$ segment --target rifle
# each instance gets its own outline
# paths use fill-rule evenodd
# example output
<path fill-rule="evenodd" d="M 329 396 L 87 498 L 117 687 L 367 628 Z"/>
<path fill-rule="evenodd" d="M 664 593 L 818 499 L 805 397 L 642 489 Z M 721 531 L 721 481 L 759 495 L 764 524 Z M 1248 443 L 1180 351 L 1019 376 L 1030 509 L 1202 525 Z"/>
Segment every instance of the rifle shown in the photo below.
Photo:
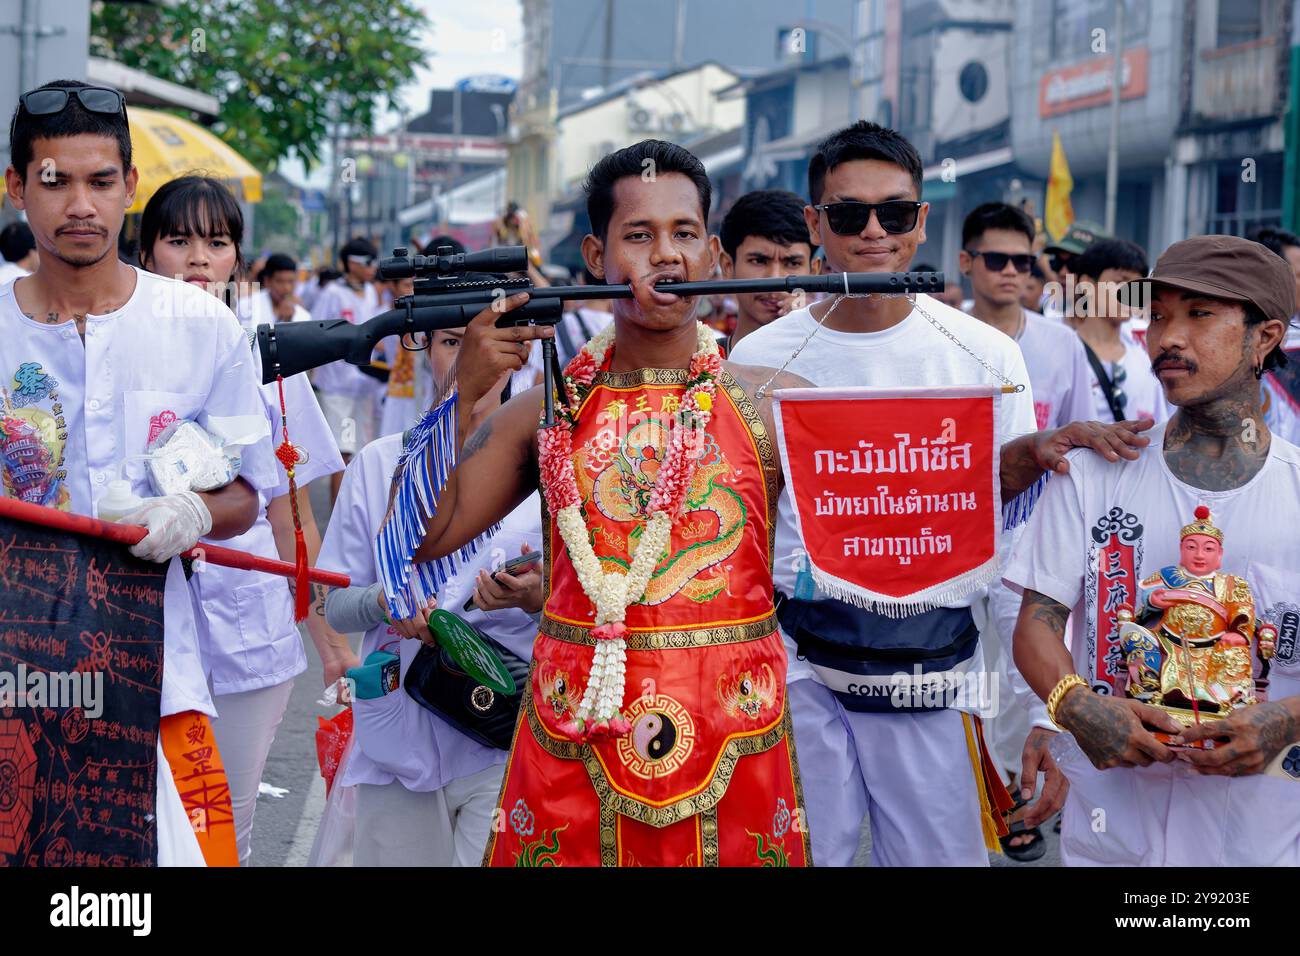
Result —
<path fill-rule="evenodd" d="M 359 366 L 368 364 L 375 347 L 383 338 L 466 326 L 483 309 L 522 291 L 531 294 L 527 303 L 501 316 L 496 326 L 554 325 L 562 318 L 564 301 L 634 298 L 631 285 L 608 285 L 536 287 L 527 277 L 512 277 L 508 273 L 525 273 L 529 262 L 524 246 L 507 246 L 471 253 L 410 256 L 404 248 L 395 249 L 393 257 L 382 259 L 377 273 L 381 279 L 416 278 L 414 294 L 396 300 L 392 309 L 357 325 L 344 319 L 259 325 L 256 332 L 265 383 L 340 360 Z M 838 273 L 816 276 L 788 276 L 776 278 L 657 283 L 656 289 L 683 297 L 768 292 L 840 293 L 847 295 L 895 295 L 941 291 L 945 286 L 942 272 L 906 272 L 902 273 Z M 542 339 L 545 379 L 546 424 L 553 423 L 554 397 L 557 386 L 564 401 L 562 377 L 553 339 Z"/>

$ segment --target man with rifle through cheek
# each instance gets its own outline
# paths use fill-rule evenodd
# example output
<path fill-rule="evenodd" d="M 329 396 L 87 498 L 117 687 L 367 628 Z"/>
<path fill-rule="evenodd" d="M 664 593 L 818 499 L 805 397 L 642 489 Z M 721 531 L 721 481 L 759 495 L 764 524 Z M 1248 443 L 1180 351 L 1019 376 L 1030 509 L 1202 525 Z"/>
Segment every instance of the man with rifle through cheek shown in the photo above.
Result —
<path fill-rule="evenodd" d="M 543 388 L 519 394 L 480 424 L 471 422 L 471 410 L 504 373 L 522 367 L 530 340 L 553 336 L 550 327 L 497 328 L 496 321 L 528 299 L 518 293 L 479 313 L 468 326 L 457 370 L 458 460 L 442 488 L 415 561 L 439 561 L 465 547 L 522 501 L 539 482 L 544 496 L 545 604 L 486 865 L 807 865 L 810 860 L 785 694 L 786 657 L 773 615 L 769 532 L 781 480 L 770 405 L 754 394 L 773 372 L 721 362 L 713 334 L 695 319 L 695 301 L 655 289 L 656 283 L 710 278 L 720 251 L 705 229 L 712 191 L 703 165 L 688 151 L 661 141 L 646 141 L 608 155 L 592 168 L 586 187 L 593 232 L 582 243 L 589 271 L 609 284 L 630 283 L 635 296 L 613 301 L 614 320 L 568 363 L 554 425 L 540 430 Z M 807 384 L 795 376 L 781 375 L 777 388 Z"/>

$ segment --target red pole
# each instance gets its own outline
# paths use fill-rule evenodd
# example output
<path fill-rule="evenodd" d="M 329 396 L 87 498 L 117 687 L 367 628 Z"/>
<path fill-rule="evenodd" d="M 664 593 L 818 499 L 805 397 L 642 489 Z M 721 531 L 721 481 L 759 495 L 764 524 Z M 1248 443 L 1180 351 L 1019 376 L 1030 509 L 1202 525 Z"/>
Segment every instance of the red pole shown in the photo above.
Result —
<path fill-rule="evenodd" d="M 146 536 L 147 530 L 141 526 L 106 521 L 0 496 L 0 516 L 63 531 L 96 537 L 133 546 Z M 237 550 L 204 543 L 186 552 L 183 556 L 241 570 L 259 571 L 289 578 L 295 578 L 296 568 L 292 563 L 261 557 Z M 334 587 L 350 587 L 350 577 L 345 574 L 310 567 L 308 574 L 310 581 Z"/>

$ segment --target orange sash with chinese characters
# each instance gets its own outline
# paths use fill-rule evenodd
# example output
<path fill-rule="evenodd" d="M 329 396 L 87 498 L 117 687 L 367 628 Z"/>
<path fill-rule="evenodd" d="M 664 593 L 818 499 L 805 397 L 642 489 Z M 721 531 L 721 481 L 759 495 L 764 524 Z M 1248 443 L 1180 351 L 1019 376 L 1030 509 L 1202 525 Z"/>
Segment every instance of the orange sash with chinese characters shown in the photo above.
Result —
<path fill-rule="evenodd" d="M 198 711 L 188 711 L 162 717 L 159 732 L 164 752 L 188 817 L 208 867 L 235 867 L 239 865 L 234 829 L 232 804 L 227 778 L 209 718 Z"/>
<path fill-rule="evenodd" d="M 801 865 L 810 863 L 785 695 L 786 656 L 773 614 L 771 574 L 772 511 L 776 502 L 776 460 L 771 438 L 743 389 L 724 372 L 687 503 L 641 601 L 628 607 L 625 715 L 633 727 L 629 735 L 592 744 L 575 744 L 561 730 L 581 701 L 592 659 L 594 607 L 582 589 L 552 519 L 546 551 L 547 601 L 486 862 L 495 865 Z M 646 520 L 645 508 L 687 377 L 683 369 L 598 374 L 573 433 L 574 465 L 586 523 L 605 571 L 626 570 Z"/>

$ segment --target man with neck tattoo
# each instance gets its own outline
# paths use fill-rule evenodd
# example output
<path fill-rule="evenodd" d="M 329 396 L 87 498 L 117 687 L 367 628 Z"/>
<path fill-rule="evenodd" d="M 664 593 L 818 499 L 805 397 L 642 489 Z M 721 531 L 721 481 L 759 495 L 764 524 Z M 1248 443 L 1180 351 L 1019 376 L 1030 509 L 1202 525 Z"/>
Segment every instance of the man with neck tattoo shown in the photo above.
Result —
<path fill-rule="evenodd" d="M 1265 682 L 1261 662 L 1254 661 L 1257 702 L 1210 721 L 1202 711 L 1188 727 L 1163 710 L 1124 696 L 1128 670 L 1117 640 L 1116 609 L 1138 597 L 1138 584 L 1157 574 L 1196 578 L 1180 568 L 1179 547 L 1198 508 L 1205 505 L 1222 535 L 1222 571 L 1243 577 L 1253 593 L 1255 621 L 1288 633 L 1299 619 L 1300 545 L 1290 531 L 1300 519 L 1300 449 L 1268 431 L 1261 408 L 1259 378 L 1275 365 L 1295 302 L 1295 283 L 1286 262 L 1254 242 L 1230 236 L 1203 236 L 1174 244 L 1161 257 L 1152 275 L 1129 284 L 1130 298 L 1143 293 L 1150 303 L 1148 356 L 1175 414 L 1151 432 L 1151 443 L 1134 462 L 1070 453 L 1071 470 L 1049 481 L 1003 579 L 1024 595 L 1014 639 L 1016 664 L 1065 734 L 1035 729 L 1026 745 L 1026 759 L 1047 775 L 1043 795 L 1025 820 L 1040 823 L 1063 804 L 1062 860 L 1071 865 L 1300 865 L 1300 802 L 1288 781 L 1260 775 L 1287 746 L 1300 739 L 1300 658 L 1292 640 L 1279 641 Z M 1212 740 L 1212 750 L 1181 746 Z M 1167 747 L 1152 731 L 1173 735 Z"/>

